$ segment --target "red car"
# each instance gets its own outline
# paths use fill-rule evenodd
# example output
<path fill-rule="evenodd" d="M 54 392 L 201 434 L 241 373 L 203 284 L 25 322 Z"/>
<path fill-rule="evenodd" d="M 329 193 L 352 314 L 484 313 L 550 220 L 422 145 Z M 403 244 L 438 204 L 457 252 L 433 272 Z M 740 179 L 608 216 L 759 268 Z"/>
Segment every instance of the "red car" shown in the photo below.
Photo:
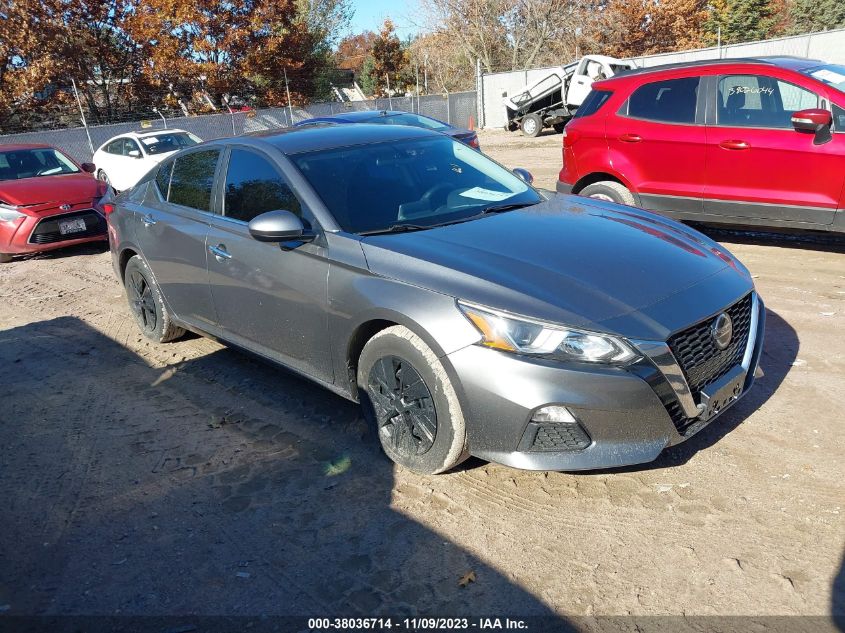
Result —
<path fill-rule="evenodd" d="M 92 177 L 95 166 L 89 163 L 78 164 L 57 149 L 43 145 L 0 145 L 0 263 L 10 262 L 13 255 L 39 252 L 87 242 L 106 240 L 106 224 L 100 202 L 108 186 Z"/>
<path fill-rule="evenodd" d="M 557 192 L 578 194 L 646 208 L 681 220 L 715 224 L 737 224 L 845 232 L 845 66 L 807 59 L 782 57 L 776 58 L 713 60 L 634 70 L 594 84 L 593 90 L 564 131 L 562 165 Z"/>

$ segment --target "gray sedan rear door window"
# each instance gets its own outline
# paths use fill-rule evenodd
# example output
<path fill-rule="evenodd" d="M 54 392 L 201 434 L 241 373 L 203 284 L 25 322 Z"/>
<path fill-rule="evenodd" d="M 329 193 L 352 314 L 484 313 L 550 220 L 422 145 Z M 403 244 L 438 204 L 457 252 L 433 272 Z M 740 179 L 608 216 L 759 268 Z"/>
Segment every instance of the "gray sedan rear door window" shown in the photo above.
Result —
<path fill-rule="evenodd" d="M 213 185 L 215 172 L 220 149 L 193 152 L 180 156 L 176 159 L 171 178 L 168 200 L 170 203 L 188 207 L 203 211 L 210 212 Z"/>

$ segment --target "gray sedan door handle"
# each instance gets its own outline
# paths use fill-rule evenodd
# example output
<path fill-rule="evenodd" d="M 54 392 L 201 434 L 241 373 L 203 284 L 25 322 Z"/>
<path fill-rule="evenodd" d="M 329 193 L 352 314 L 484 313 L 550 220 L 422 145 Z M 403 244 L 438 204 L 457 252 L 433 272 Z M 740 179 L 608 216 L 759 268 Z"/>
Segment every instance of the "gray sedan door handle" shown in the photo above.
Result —
<path fill-rule="evenodd" d="M 208 250 L 214 255 L 218 262 L 222 262 L 228 260 L 232 258 L 232 255 L 227 252 L 224 245 L 221 244 L 216 246 L 209 246 Z"/>
<path fill-rule="evenodd" d="M 149 214 L 145 215 L 147 216 L 143 216 L 141 220 L 145 227 L 149 227 L 154 225 L 158 222 Z"/>

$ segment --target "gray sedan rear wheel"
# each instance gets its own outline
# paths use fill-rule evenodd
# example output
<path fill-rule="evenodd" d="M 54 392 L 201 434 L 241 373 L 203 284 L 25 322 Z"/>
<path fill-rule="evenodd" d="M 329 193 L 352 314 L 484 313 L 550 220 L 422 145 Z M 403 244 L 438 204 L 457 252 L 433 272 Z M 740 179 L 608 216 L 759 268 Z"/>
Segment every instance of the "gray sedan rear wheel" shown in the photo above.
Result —
<path fill-rule="evenodd" d="M 185 333 L 184 329 L 174 324 L 165 304 L 161 293 L 149 268 L 144 260 L 139 256 L 135 255 L 128 261 L 124 275 L 124 283 L 129 306 L 139 328 L 146 337 L 158 343 L 168 342 L 180 337 Z"/>
<path fill-rule="evenodd" d="M 368 421 L 375 425 L 383 450 L 397 464 L 419 473 L 434 474 L 449 470 L 467 458 L 465 424 L 456 393 L 440 361 L 423 340 L 403 326 L 393 326 L 378 333 L 365 345 L 358 363 L 357 382 L 363 412 Z"/>

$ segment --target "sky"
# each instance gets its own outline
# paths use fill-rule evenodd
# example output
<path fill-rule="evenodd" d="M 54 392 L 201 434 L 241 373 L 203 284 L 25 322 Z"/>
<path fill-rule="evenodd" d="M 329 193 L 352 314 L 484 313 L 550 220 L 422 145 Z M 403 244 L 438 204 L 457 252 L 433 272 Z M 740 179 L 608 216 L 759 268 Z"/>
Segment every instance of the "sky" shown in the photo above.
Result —
<path fill-rule="evenodd" d="M 413 15 L 416 4 L 413 0 L 352 0 L 351 3 L 354 10 L 351 27 L 351 33 L 359 33 L 365 30 L 377 32 L 386 17 L 390 17 L 397 26 L 397 33 L 402 40 L 418 32 L 419 28 L 413 24 Z"/>

